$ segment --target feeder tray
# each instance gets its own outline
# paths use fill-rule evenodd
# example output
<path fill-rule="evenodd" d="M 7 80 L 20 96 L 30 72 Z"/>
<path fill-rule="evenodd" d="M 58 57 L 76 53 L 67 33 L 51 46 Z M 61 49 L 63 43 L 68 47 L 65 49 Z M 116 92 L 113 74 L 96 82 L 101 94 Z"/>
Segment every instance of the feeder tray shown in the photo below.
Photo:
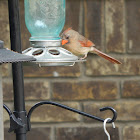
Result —
<path fill-rule="evenodd" d="M 31 47 L 27 49 L 22 52 L 23 54 L 34 57 L 37 60 L 30 63 L 33 64 L 31 65 L 38 64 L 40 67 L 45 66 L 72 66 L 76 63 L 74 62 L 82 62 L 87 60 L 79 60 L 77 56 L 73 55 L 72 53 L 65 49 L 61 47 Z"/>
<path fill-rule="evenodd" d="M 15 52 L 3 47 L 4 46 L 4 42 L 0 40 L 0 64 L 5 63 L 9 63 L 24 62 L 33 61 L 36 59 L 30 56 L 25 55 Z"/>

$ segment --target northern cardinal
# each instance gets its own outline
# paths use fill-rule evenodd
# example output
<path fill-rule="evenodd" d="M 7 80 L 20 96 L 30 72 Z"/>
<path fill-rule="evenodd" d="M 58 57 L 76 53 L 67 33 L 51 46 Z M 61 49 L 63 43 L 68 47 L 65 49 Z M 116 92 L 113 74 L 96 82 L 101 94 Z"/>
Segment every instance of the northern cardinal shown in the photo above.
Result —
<path fill-rule="evenodd" d="M 80 59 L 84 59 L 86 58 L 88 53 L 91 52 L 89 53 L 94 53 L 102 57 L 115 64 L 121 64 L 121 62 L 114 58 L 100 51 L 94 47 L 95 45 L 94 43 L 83 36 L 81 35 L 76 31 L 71 28 L 69 28 L 63 32 L 61 36 L 62 38 L 62 45 L 64 45 L 64 47 L 75 55 L 78 56 L 85 56 Z"/>

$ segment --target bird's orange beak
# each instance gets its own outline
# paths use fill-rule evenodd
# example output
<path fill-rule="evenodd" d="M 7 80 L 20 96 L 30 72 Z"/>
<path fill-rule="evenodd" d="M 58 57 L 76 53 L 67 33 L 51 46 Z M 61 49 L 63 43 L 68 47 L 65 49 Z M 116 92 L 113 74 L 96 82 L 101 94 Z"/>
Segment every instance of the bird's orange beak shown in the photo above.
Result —
<path fill-rule="evenodd" d="M 62 38 L 62 45 L 66 45 L 64 44 L 68 43 L 68 40 L 63 40 Z"/>

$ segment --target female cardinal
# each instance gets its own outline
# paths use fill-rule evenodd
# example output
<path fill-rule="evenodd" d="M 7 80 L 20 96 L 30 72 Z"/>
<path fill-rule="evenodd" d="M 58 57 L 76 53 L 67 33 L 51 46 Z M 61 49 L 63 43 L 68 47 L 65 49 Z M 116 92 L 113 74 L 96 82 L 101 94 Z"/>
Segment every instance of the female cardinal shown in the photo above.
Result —
<path fill-rule="evenodd" d="M 115 64 L 115 63 L 117 64 L 121 64 L 121 62 L 110 56 L 100 51 L 94 47 L 96 45 L 93 42 L 87 39 L 71 28 L 69 28 L 63 32 L 62 35 L 62 45 L 64 45 L 64 47 L 75 55 L 78 56 L 85 56 L 80 59 L 84 59 L 86 58 L 88 53 L 91 52 L 89 53 L 94 53 L 102 57 Z"/>

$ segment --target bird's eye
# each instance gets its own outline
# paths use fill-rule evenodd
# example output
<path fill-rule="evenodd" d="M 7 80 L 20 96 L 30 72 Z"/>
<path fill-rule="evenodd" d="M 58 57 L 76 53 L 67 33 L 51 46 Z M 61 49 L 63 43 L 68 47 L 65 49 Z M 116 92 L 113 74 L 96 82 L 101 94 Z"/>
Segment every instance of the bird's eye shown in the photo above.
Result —
<path fill-rule="evenodd" d="M 66 36 L 66 39 L 69 39 L 69 36 Z"/>

